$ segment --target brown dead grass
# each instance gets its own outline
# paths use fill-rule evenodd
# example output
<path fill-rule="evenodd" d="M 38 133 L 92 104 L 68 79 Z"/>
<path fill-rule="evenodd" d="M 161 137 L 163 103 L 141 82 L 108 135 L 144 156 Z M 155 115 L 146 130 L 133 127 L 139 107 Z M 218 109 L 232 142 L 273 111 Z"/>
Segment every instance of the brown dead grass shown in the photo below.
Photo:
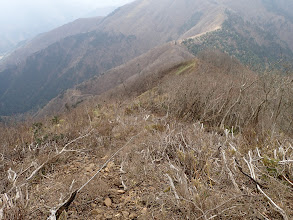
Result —
<path fill-rule="evenodd" d="M 283 219 L 282 215 L 256 187 L 255 182 L 239 170 L 236 161 L 247 175 L 251 175 L 246 160 L 252 159 L 256 180 L 265 192 L 286 214 L 289 219 L 293 218 L 292 163 L 293 153 L 291 133 L 285 129 L 290 121 L 290 112 L 291 88 L 287 77 L 276 75 L 257 76 L 252 74 L 245 77 L 242 72 L 226 59 L 215 65 L 203 58 L 195 60 L 192 69 L 189 62 L 169 69 L 163 73 L 153 73 L 144 88 L 138 78 L 137 85 L 141 90 L 137 91 L 130 82 L 125 85 L 124 89 L 118 88 L 120 100 L 85 103 L 65 114 L 35 122 L 18 123 L 10 126 L 0 126 L 1 143 L 0 190 L 1 198 L 0 207 L 4 212 L 3 219 L 44 219 L 48 217 L 50 209 L 59 205 L 68 198 L 71 192 L 80 188 L 117 150 L 122 149 L 78 195 L 67 211 L 68 219 L 256 219 Z M 261 106 L 257 122 L 249 120 L 265 96 L 265 107 Z M 250 86 L 241 97 L 241 101 L 234 104 L 238 99 L 241 87 L 245 83 Z M 111 199 L 111 204 L 105 205 L 105 199 Z M 277 116 L 275 120 L 269 121 L 272 115 Z M 155 76 L 161 76 L 156 80 L 151 80 Z M 65 151 L 58 155 L 65 145 Z M 222 69 L 221 62 L 227 63 Z M 187 70 L 176 74 L 181 69 Z M 43 164 L 41 169 L 34 173 Z"/>

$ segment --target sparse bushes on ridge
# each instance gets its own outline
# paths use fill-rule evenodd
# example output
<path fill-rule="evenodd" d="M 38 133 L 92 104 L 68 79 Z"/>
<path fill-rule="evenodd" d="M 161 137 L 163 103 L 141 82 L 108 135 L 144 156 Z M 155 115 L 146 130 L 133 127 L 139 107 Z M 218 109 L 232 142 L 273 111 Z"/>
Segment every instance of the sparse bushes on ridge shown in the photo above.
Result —
<path fill-rule="evenodd" d="M 230 129 L 236 132 L 244 133 L 249 130 L 263 136 L 271 135 L 275 132 L 277 133 L 282 132 L 288 135 L 293 135 L 293 115 L 291 114 L 293 111 L 293 75 L 284 76 L 276 72 L 270 72 L 256 75 L 238 64 L 239 65 L 235 65 L 235 61 L 223 54 L 216 54 L 209 52 L 206 54 L 202 54 L 199 60 L 193 62 L 200 63 L 198 67 L 179 75 L 174 74 L 170 76 L 160 85 L 144 96 L 149 108 L 155 109 L 157 105 L 160 109 L 168 111 L 175 116 L 188 121 L 199 121 L 212 128 Z M 164 97 L 164 100 L 158 101 Z"/>
<path fill-rule="evenodd" d="M 105 102 L 85 102 L 65 114 L 30 123 L 17 124 L 9 127 L 0 126 L 0 178 L 0 217 L 3 209 L 3 219 L 45 219 L 49 214 L 49 210 L 66 200 L 71 193 L 87 182 L 116 151 L 125 146 L 114 158 L 76 198 L 67 211 L 68 219 L 153 219 L 250 219 L 254 218 L 281 219 L 293 219 L 292 164 L 293 155 L 292 126 L 292 79 L 290 75 L 285 76 L 269 73 L 257 75 L 236 65 L 233 60 L 220 54 L 204 54 L 195 60 L 175 66 L 163 72 L 153 73 L 130 82 L 118 88 L 116 98 Z M 213 63 L 211 56 L 223 56 Z M 105 204 L 106 197 L 112 201 L 110 206 Z M 104 98 L 116 93 L 112 90 Z M 142 84 L 147 77 L 148 83 Z"/>

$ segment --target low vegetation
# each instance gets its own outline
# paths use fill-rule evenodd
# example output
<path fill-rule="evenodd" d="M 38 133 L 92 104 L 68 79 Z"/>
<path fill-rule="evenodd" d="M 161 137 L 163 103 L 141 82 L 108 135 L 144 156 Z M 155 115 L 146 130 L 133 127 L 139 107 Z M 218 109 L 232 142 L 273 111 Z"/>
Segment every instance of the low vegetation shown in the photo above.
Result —
<path fill-rule="evenodd" d="M 243 67 L 236 61 L 227 56 L 217 52 L 206 52 L 200 54 L 196 59 L 168 68 L 164 71 L 148 73 L 124 84 L 90 101 L 84 102 L 66 113 L 49 117 L 39 121 L 29 120 L 0 127 L 1 142 L 0 191 L 0 219 L 46 219 L 103 219 L 293 219 L 293 213 L 293 140 L 292 119 L 293 105 L 292 73 L 280 74 L 272 70 L 261 74 L 256 74 Z"/>

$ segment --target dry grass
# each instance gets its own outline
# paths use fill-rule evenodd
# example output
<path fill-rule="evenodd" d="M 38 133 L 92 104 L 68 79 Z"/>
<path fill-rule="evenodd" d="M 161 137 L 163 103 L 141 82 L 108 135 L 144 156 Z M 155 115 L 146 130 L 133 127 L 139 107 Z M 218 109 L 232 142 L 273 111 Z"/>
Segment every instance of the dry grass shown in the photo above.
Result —
<path fill-rule="evenodd" d="M 270 74 L 258 76 L 247 71 L 246 74 L 229 59 L 221 57 L 218 64 L 203 58 L 174 67 L 160 73 L 151 74 L 142 78 L 150 77 L 148 83 L 137 91 L 130 82 L 117 89 L 123 98 L 115 101 L 85 103 L 65 114 L 35 122 L 17 123 L 8 127 L 0 126 L 1 144 L 0 187 L 0 219 L 46 219 L 50 214 L 50 210 L 65 201 L 72 192 L 79 189 L 92 177 L 98 175 L 79 191 L 77 196 L 66 212 L 68 219 L 270 219 L 293 219 L 292 167 L 293 151 L 292 131 L 288 127 L 292 119 L 290 77 Z M 105 199 L 111 199 L 111 204 L 105 205 Z M 136 85 L 143 85 L 137 78 Z"/>

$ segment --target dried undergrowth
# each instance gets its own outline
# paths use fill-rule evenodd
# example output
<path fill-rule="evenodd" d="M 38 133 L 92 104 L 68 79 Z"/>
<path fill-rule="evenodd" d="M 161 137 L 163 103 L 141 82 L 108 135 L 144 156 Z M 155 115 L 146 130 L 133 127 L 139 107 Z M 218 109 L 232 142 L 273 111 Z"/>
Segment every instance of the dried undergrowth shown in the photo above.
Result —
<path fill-rule="evenodd" d="M 139 93 L 131 96 L 127 93 L 120 101 L 102 103 L 94 102 L 81 105 L 66 114 L 49 118 L 36 122 L 17 123 L 13 125 L 0 127 L 1 142 L 0 189 L 0 219 L 38 219 L 55 218 L 57 209 L 63 206 L 73 192 L 77 192 L 76 198 L 62 212 L 58 219 L 293 219 L 293 213 L 293 154 L 291 102 L 292 92 L 290 76 L 285 76 L 269 74 L 258 76 L 248 72 L 246 76 L 226 58 L 221 61 L 226 64 L 225 68 L 202 58 L 169 69 L 167 73 L 160 74 L 160 82 L 150 82 Z M 124 88 L 129 90 L 130 84 L 126 84 Z"/>

